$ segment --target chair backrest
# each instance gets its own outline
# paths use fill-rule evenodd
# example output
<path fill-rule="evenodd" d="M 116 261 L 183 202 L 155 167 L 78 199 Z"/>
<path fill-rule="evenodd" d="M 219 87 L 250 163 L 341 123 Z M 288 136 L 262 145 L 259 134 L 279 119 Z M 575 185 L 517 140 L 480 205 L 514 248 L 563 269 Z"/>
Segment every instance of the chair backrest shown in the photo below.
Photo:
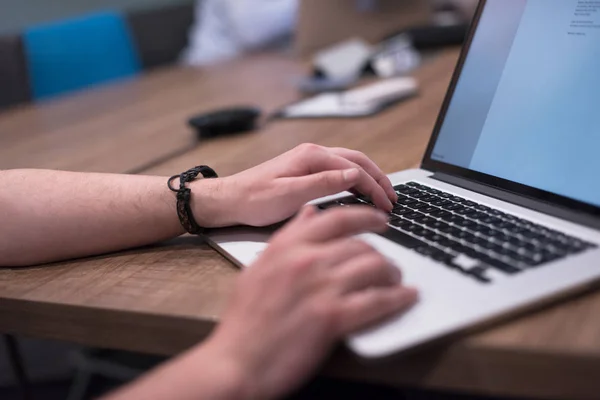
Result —
<path fill-rule="evenodd" d="M 17 35 L 0 37 L 0 110 L 14 105 L 30 101 L 31 97 L 29 86 L 29 81 L 21 36 Z"/>
<path fill-rule="evenodd" d="M 125 20 L 118 12 L 102 12 L 27 29 L 24 34 L 25 53 L 28 62 L 33 94 L 35 99 L 42 99 L 89 86 L 137 74 L 140 70 L 140 62 Z"/>
<path fill-rule="evenodd" d="M 134 11 L 127 16 L 128 22 L 142 62 L 143 68 L 151 68 L 175 62 L 188 43 L 189 31 L 194 21 L 194 3 L 191 1 L 184 4 L 171 5 L 147 10 Z"/>

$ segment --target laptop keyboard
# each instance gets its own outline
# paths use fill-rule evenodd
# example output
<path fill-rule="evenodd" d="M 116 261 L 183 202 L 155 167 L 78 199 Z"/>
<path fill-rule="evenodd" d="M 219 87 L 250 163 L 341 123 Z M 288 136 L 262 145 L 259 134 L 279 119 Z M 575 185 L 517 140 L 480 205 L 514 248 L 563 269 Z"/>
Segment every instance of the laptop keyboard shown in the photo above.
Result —
<path fill-rule="evenodd" d="M 403 246 L 441 263 L 452 269 L 483 283 L 492 282 L 487 271 L 493 269 L 512 275 L 597 247 L 596 245 L 469 200 L 414 182 L 394 187 L 399 198 L 391 214 L 389 223 L 390 229 L 381 235 Z M 375 206 L 368 198 L 351 196 L 319 205 L 321 209 L 344 206 L 364 205 Z"/>

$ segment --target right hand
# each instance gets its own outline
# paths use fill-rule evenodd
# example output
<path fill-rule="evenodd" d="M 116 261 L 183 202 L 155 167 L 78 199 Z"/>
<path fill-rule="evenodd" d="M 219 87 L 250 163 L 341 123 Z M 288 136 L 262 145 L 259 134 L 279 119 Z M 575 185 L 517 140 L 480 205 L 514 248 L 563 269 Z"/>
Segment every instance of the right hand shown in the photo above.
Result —
<path fill-rule="evenodd" d="M 255 167 L 231 176 L 219 179 L 199 180 L 192 183 L 194 190 L 193 213 L 201 227 L 212 228 L 236 225 L 267 226 L 283 221 L 294 215 L 307 203 L 316 199 L 349 190 L 368 196 L 379 209 L 390 212 L 398 198 L 389 179 L 374 162 L 363 153 L 343 148 L 331 148 L 310 144 L 303 144 L 277 157 Z"/>
<path fill-rule="evenodd" d="M 414 303 L 417 296 L 415 290 L 402 286 L 400 270 L 369 245 L 351 236 L 364 232 L 385 230 L 387 217 L 384 213 L 365 207 L 332 210 L 319 213 L 312 207 L 305 207 L 296 218 L 274 236 L 269 247 L 251 267 L 242 273 L 232 300 L 221 324 L 207 344 L 220 361 L 228 360 L 239 369 L 248 397 L 264 399 L 277 398 L 295 389 L 307 379 L 327 355 L 337 340 L 406 309 Z"/>

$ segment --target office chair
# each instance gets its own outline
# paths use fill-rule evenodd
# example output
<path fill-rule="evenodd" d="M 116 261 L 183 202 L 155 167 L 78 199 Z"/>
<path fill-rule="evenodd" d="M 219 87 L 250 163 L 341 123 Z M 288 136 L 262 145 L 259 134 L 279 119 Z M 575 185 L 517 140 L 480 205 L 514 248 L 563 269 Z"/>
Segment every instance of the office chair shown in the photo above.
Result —
<path fill-rule="evenodd" d="M 101 12 L 93 14 L 33 27 L 27 29 L 23 36 L 26 59 L 28 64 L 34 100 L 39 100 L 121 78 L 134 76 L 140 72 L 140 62 L 127 25 L 123 17 L 118 12 Z"/>

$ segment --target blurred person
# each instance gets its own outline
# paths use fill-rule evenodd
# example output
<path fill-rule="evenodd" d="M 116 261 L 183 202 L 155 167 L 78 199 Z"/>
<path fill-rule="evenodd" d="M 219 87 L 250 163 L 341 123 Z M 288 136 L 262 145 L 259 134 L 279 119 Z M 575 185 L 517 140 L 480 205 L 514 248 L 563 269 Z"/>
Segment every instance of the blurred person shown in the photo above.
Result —
<path fill-rule="evenodd" d="M 404 310 L 416 301 L 416 290 L 403 286 L 399 270 L 377 251 L 353 236 L 360 233 L 386 230 L 387 214 L 397 197 L 389 180 L 371 159 L 357 151 L 305 144 L 254 168 L 226 178 L 196 180 L 188 184 L 192 192 L 191 207 L 197 223 L 205 229 L 235 225 L 266 226 L 283 221 L 303 210 L 272 238 L 270 245 L 254 264 L 240 274 L 222 321 L 207 340 L 108 397 L 113 400 L 126 399 L 277 399 L 296 389 L 312 375 L 337 341 L 345 336 Z M 21 267 L 98 254 L 146 245 L 181 235 L 184 231 L 177 217 L 175 196 L 167 187 L 165 177 L 81 173 L 41 170 L 8 170 L 0 172 L 0 185 L 5 188 L 0 194 L 0 267 Z M 370 197 L 378 208 L 358 207 L 318 212 L 312 207 L 302 207 L 309 201 L 346 190 L 355 190 Z"/>
<path fill-rule="evenodd" d="M 298 0 L 198 0 L 196 4 L 196 16 L 194 25 L 190 34 L 190 44 L 183 54 L 183 62 L 189 65 L 206 65 L 233 58 L 244 52 L 257 49 L 272 43 L 291 34 L 295 26 L 298 4 Z"/>
<path fill-rule="evenodd" d="M 292 34 L 295 28 L 300 0 L 198 0 L 196 4 L 196 14 L 195 21 L 190 34 L 190 44 L 183 54 L 182 60 L 185 64 L 197 66 L 211 64 L 231 59 L 245 52 L 259 49 Z M 433 0 L 440 4 L 450 4 L 456 7 L 466 19 L 471 19 L 479 0 Z M 376 1 L 364 1 L 354 0 L 356 7 L 364 7 L 369 8 L 376 5 Z"/>

